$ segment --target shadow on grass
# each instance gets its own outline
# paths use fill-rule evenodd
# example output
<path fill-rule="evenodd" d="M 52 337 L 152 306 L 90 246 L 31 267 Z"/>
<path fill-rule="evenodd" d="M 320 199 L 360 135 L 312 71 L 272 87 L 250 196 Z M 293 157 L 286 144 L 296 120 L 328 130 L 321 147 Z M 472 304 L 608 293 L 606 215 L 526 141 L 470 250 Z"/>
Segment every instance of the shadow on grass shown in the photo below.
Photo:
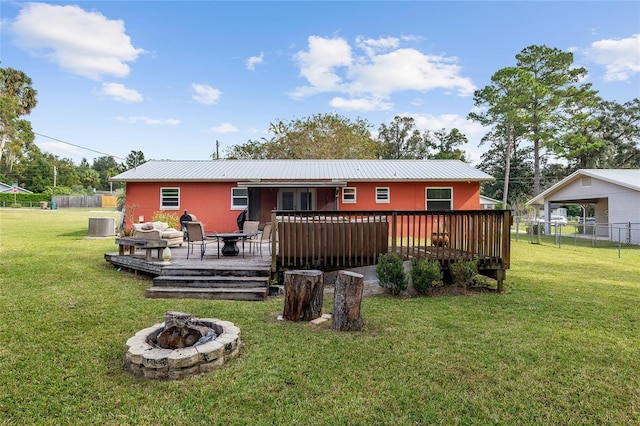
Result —
<path fill-rule="evenodd" d="M 62 237 L 83 238 L 89 235 L 88 234 L 86 230 L 82 229 L 76 231 L 65 233 L 58 234 L 57 236 Z"/>

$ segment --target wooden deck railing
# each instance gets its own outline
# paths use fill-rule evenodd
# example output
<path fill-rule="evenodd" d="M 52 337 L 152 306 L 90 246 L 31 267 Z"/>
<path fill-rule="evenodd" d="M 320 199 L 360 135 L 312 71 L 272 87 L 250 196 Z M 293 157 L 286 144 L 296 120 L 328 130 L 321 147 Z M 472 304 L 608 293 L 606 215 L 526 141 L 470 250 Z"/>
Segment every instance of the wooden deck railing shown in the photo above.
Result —
<path fill-rule="evenodd" d="M 284 211 L 272 211 L 272 221 L 277 237 L 273 242 L 272 270 L 295 268 L 337 269 L 377 264 L 379 254 L 392 252 L 397 253 L 405 260 L 425 257 L 437 259 L 447 268 L 448 263 L 459 259 L 476 260 L 480 270 L 495 271 L 500 282 L 505 271 L 510 265 L 510 227 L 511 217 L 509 211 L 475 210 L 471 211 L 443 211 L 439 212 L 409 211 L 309 211 L 302 212 Z"/>

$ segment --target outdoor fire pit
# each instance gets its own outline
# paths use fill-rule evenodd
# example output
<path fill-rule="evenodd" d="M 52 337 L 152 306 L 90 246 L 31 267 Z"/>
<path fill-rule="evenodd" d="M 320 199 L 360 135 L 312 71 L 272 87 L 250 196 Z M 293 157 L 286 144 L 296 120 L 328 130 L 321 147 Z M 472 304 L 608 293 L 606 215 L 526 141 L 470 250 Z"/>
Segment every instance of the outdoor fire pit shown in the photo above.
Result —
<path fill-rule="evenodd" d="M 238 355 L 240 344 L 240 329 L 231 322 L 208 318 L 200 319 L 194 318 L 188 313 L 168 311 L 165 316 L 165 322 L 157 324 L 139 331 L 126 342 L 127 353 L 125 359 L 125 369 L 135 376 L 153 379 L 180 379 L 188 376 L 206 373 L 220 367 L 229 359 Z"/>

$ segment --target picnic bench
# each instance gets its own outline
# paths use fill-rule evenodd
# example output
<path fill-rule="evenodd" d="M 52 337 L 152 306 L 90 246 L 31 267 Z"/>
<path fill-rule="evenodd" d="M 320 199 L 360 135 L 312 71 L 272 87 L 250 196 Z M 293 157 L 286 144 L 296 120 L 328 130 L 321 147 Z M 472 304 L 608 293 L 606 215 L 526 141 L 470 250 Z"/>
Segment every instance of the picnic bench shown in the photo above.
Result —
<path fill-rule="evenodd" d="M 152 261 L 152 251 L 157 249 L 157 258 L 162 259 L 162 250 L 167 247 L 167 241 L 163 239 L 156 240 L 126 237 L 123 238 L 117 238 L 116 243 L 119 247 L 119 255 L 124 257 L 126 248 L 131 256 L 135 255 L 136 248 L 144 249 L 146 250 L 145 257 L 145 261 L 150 262 Z"/>

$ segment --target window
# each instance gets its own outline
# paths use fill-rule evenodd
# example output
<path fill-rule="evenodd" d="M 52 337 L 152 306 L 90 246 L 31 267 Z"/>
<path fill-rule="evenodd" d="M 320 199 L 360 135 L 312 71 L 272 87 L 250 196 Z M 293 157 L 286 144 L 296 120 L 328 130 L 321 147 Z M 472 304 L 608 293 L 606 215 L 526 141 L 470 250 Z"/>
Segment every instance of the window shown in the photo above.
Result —
<path fill-rule="evenodd" d="M 377 187 L 376 190 L 376 203 L 390 203 L 390 197 L 389 192 L 390 192 L 388 187 Z"/>
<path fill-rule="evenodd" d="M 452 188 L 426 188 L 426 210 L 430 211 L 437 210 L 453 210 L 452 201 Z"/>
<path fill-rule="evenodd" d="M 160 188 L 160 210 L 178 210 L 180 205 L 180 188 Z"/>
<path fill-rule="evenodd" d="M 344 187 L 342 190 L 342 202 L 347 204 L 348 203 L 356 203 L 356 188 L 352 187 Z"/>
<path fill-rule="evenodd" d="M 231 189 L 231 210 L 242 210 L 248 207 L 248 188 L 241 188 L 235 187 Z"/>

